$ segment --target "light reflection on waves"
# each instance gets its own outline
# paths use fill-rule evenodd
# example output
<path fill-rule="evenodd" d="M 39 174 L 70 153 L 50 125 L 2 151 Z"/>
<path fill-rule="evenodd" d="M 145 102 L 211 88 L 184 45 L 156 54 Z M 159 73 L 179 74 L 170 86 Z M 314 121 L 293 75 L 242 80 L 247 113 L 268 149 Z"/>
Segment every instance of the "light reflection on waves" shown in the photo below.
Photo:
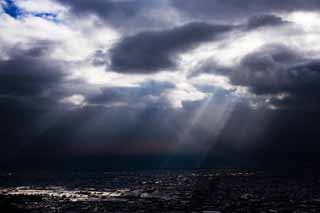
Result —
<path fill-rule="evenodd" d="M 34 196 L 38 196 L 54 198 L 61 198 L 76 202 L 77 201 L 90 201 L 109 200 L 112 198 L 119 198 L 125 194 L 126 190 L 117 190 L 112 192 L 104 191 L 94 191 L 93 189 L 83 190 L 68 190 L 63 187 L 52 186 L 52 187 L 39 188 L 23 187 L 10 188 L 2 189 L 0 190 L 0 194 L 9 195 L 19 195 Z"/>
<path fill-rule="evenodd" d="M 127 198 L 153 198 L 167 200 L 170 198 L 159 193 L 147 193 L 142 190 L 119 189 L 112 191 L 96 191 L 95 189 L 91 188 L 86 189 L 82 190 L 68 190 L 63 187 L 55 186 L 40 188 L 24 187 L 20 187 L 8 188 L 0 189 L 0 195 L 19 196 L 17 195 L 30 196 L 40 196 L 46 198 L 54 198 L 66 200 L 73 202 L 86 201 L 114 201 L 121 202 L 121 201 L 125 202 Z"/>

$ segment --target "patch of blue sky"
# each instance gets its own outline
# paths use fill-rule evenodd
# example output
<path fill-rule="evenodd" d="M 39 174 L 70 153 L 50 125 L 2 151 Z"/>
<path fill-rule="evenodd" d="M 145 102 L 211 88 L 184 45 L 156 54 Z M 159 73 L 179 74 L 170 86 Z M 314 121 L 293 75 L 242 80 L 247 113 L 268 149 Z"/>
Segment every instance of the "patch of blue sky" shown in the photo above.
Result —
<path fill-rule="evenodd" d="M 50 13 L 46 12 L 38 13 L 32 12 L 34 13 L 30 13 L 31 15 L 42 18 L 56 22 L 58 22 L 58 14 L 54 13 Z"/>
<path fill-rule="evenodd" d="M 3 9 L 4 12 L 14 18 L 17 19 L 21 18 L 21 17 L 29 15 L 46 19 L 51 21 L 58 22 L 58 14 L 54 13 L 46 12 L 29 12 L 19 8 L 13 0 L 3 0 L 2 4 L 1 5 Z"/>
<path fill-rule="evenodd" d="M 20 17 L 22 14 L 22 12 L 18 6 L 17 8 L 17 6 L 13 0 L 3 0 L 2 4 L 1 5 L 3 9 L 4 12 L 12 17 L 16 19 Z"/>

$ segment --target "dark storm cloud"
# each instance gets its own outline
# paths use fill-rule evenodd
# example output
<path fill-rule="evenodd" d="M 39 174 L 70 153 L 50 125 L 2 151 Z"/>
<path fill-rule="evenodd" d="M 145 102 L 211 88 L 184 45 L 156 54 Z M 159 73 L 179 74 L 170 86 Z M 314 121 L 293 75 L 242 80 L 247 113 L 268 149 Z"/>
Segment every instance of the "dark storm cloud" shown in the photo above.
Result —
<path fill-rule="evenodd" d="M 16 107 L 10 110 L 3 108 L 7 113 L 11 113 L 4 118 L 17 118 L 10 121 L 10 129 L 2 129 L 6 136 L 5 140 L 2 141 L 6 148 L 4 153 L 16 153 L 12 156 L 0 155 L 1 162 L 11 161 L 10 166 L 24 165 L 26 169 L 33 166 L 36 168 L 42 167 L 39 164 L 35 165 L 37 161 L 42 162 L 48 170 L 53 167 L 61 168 L 60 162 L 64 162 L 69 163 L 76 159 L 84 162 L 99 158 L 89 167 L 103 169 L 118 165 L 117 163 L 109 161 L 108 156 L 115 156 L 121 159 L 121 157 L 128 159 L 126 167 L 130 166 L 136 162 L 137 156 L 145 160 L 145 169 L 150 167 L 150 157 L 165 156 L 173 152 L 177 154 L 182 153 L 192 153 L 197 152 L 198 144 L 192 143 L 186 144 L 175 152 L 175 148 L 179 142 L 179 136 L 189 122 L 194 112 L 181 109 L 164 108 L 162 105 L 149 105 L 141 108 L 129 107 L 109 107 L 89 106 L 80 108 L 64 113 L 61 111 L 55 114 L 56 119 L 46 130 L 36 134 L 24 126 L 30 125 L 34 125 L 33 119 L 44 116 L 42 112 L 37 111 L 33 108 L 21 107 L 17 108 L 18 104 L 12 104 Z M 190 142 L 196 139 L 199 145 L 202 138 L 205 138 L 205 132 L 198 129 L 192 130 L 190 138 L 187 138 Z M 74 168 L 80 168 L 81 164 L 73 164 Z M 26 114 L 23 118 L 19 118 L 22 114 Z M 160 162 L 166 161 L 165 157 Z M 23 123 L 18 123 L 20 119 Z M 49 111 L 45 113 L 53 113 Z"/>
<path fill-rule="evenodd" d="M 71 8 L 71 13 L 72 13 L 78 16 L 97 15 L 103 23 L 105 23 L 111 26 L 115 29 L 124 32 L 128 33 L 137 32 L 143 29 L 149 29 L 153 28 L 157 29 L 162 27 L 173 26 L 171 22 L 161 19 L 161 10 L 165 5 L 165 1 L 149 0 L 83 0 L 56 0 L 61 3 Z"/>
<path fill-rule="evenodd" d="M 249 87 L 250 92 L 259 96 L 271 96 L 269 104 L 283 108 L 299 108 L 310 107 L 314 108 L 320 106 L 320 95 L 316 91 L 320 90 L 320 60 L 310 58 L 302 52 L 284 45 L 278 44 L 270 44 L 264 46 L 257 50 L 243 57 L 238 65 L 226 67 L 222 66 L 211 60 L 207 60 L 200 63 L 194 69 L 189 77 L 193 77 L 203 73 L 208 73 L 216 75 L 222 75 L 228 77 L 233 85 Z"/>
<path fill-rule="evenodd" d="M 256 29 L 262 27 L 266 27 L 270 26 L 271 27 L 279 26 L 290 23 L 284 20 L 280 17 L 273 15 L 267 14 L 263 14 L 265 15 L 257 15 L 249 18 L 247 24 L 247 29 L 252 30 L 252 29 Z"/>
<path fill-rule="evenodd" d="M 22 97 L 33 96 L 37 96 L 45 93 L 56 86 L 60 82 L 63 80 L 64 74 L 61 67 L 58 62 L 54 61 L 50 61 L 44 56 L 47 50 L 47 47 L 39 46 L 26 50 L 17 49 L 15 48 L 8 51 L 12 53 L 11 54 L 9 59 L 0 61 L 0 94 L 7 96 L 18 96 Z"/>
<path fill-rule="evenodd" d="M 303 56 L 288 47 L 282 45 L 273 45 L 269 45 L 265 46 L 260 49 L 245 56 L 241 61 L 239 67 L 236 67 L 234 71 L 231 75 L 231 80 L 233 84 L 247 86 L 252 89 L 253 93 L 262 94 L 278 93 L 287 90 L 291 87 L 295 87 L 291 84 L 297 83 L 295 77 L 302 76 L 306 73 L 296 72 L 294 71 L 294 67 L 298 66 L 298 64 L 303 63 L 306 59 L 303 58 Z"/>
<path fill-rule="evenodd" d="M 257 51 L 250 54 L 243 58 L 239 67 L 235 68 L 231 75 L 231 83 L 248 87 L 253 93 L 260 95 L 271 95 L 282 94 L 282 98 L 273 98 L 271 102 L 277 106 L 300 108 L 311 106 L 315 107 L 320 104 L 320 97 L 318 93 L 314 92 L 320 90 L 320 60 L 309 59 L 301 53 L 285 46 L 277 45 L 271 45 L 263 47 Z"/>
<path fill-rule="evenodd" d="M 287 12 L 301 10 L 318 10 L 320 7 L 320 2 L 317 0 L 280 0 L 282 1 L 274 0 L 248 0 L 245 2 L 237 0 L 203 0 L 199 1 L 189 0 L 171 0 L 172 5 L 185 14 L 191 17 L 203 19 L 212 18 L 223 21 L 234 20 L 240 19 L 254 15 L 276 12 Z"/>
<path fill-rule="evenodd" d="M 128 0 L 122 1 L 100 0 L 89 0 L 91 1 L 83 0 L 57 0 L 61 3 L 70 6 L 74 13 L 82 15 L 83 14 L 89 14 L 93 13 L 96 14 L 101 17 L 109 19 L 117 18 L 120 19 L 125 19 L 135 15 L 140 11 L 147 2 L 142 0 L 143 1 L 134 1 Z"/>
<path fill-rule="evenodd" d="M 116 71 L 124 73 L 154 73 L 166 69 L 175 68 L 177 61 L 177 54 L 195 48 L 203 42 L 213 41 L 223 39 L 223 35 L 230 31 L 238 29 L 243 33 L 260 28 L 281 26 L 290 23 L 277 16 L 268 14 L 264 14 L 251 17 L 245 23 L 238 25 L 215 25 L 202 22 L 194 22 L 167 30 L 157 31 L 150 31 L 142 32 L 132 36 L 125 37 L 113 47 L 109 54 L 111 58 L 111 68 Z M 106 64 L 104 57 L 107 54 L 100 51 L 97 51 L 94 63 L 97 65 L 101 65 Z M 227 70 L 223 67 L 216 67 L 216 72 Z M 207 69 L 203 67 L 202 70 Z"/>
<path fill-rule="evenodd" d="M 318 151 L 320 147 L 319 141 L 320 133 L 319 135 L 320 129 L 316 123 L 320 122 L 319 104 L 318 107 L 313 108 L 307 107 L 301 107 L 297 109 L 275 110 L 266 115 L 270 118 L 268 125 L 264 130 L 264 138 L 261 138 L 261 142 L 255 151 L 257 156 L 257 159 L 270 167 L 292 168 L 293 169 L 310 167 L 312 168 L 319 164 L 319 156 Z M 262 155 L 258 156 L 260 152 Z"/>
<path fill-rule="evenodd" d="M 16 154 L 16 152 L 36 139 L 36 136 L 40 129 L 46 126 L 52 120 L 47 117 L 46 121 L 41 124 L 41 127 L 37 125 L 38 120 L 43 116 L 47 116 L 55 111 L 62 110 L 62 107 L 57 104 L 58 100 L 62 97 L 64 92 L 61 95 L 56 93 L 66 75 L 60 62 L 54 60 L 50 60 L 47 56 L 52 47 L 50 42 L 42 41 L 38 41 L 35 43 L 30 43 L 31 48 L 22 47 L 19 45 L 5 50 L 8 55 L 8 59 L 0 60 L 0 114 L 1 120 L 0 124 L 1 146 L 1 158 L 4 159 Z"/>
<path fill-rule="evenodd" d="M 319 140 L 320 135 L 318 126 L 313 124 L 320 122 L 320 117 L 319 108 L 315 109 L 295 109 L 273 110 L 261 109 L 253 110 L 248 104 L 239 104 L 233 111 L 229 119 L 218 138 L 215 145 L 210 152 L 205 163 L 216 162 L 227 162 L 227 165 L 233 165 L 237 167 L 241 164 L 245 166 L 256 166 L 260 168 L 268 168 L 273 169 L 280 168 L 283 172 L 290 168 L 297 172 L 306 167 L 316 168 L 319 162 L 319 158 L 318 151 L 320 147 Z"/>
<path fill-rule="evenodd" d="M 34 119 L 43 116 L 43 112 L 15 103 L 6 102 L 0 105 L 0 111 L 4 119 L 8 119 L 7 127 L 0 130 L 2 137 L 1 161 L 0 167 L 9 168 L 42 168 L 95 169 L 104 170 L 110 168 L 159 168 L 172 165 L 188 167 L 200 166 L 207 168 L 213 166 L 222 167 L 239 166 L 266 165 L 271 167 L 282 166 L 299 168 L 299 163 L 316 163 L 318 158 L 316 151 L 319 147 L 317 140 L 319 136 L 319 129 L 314 123 L 320 120 L 318 111 L 285 111 L 255 110 L 244 104 L 236 106 L 218 137 L 213 137 L 199 125 L 194 126 L 186 139 L 190 143 L 183 143 L 179 146 L 180 135 L 186 128 L 203 103 L 191 103 L 190 109 L 181 109 L 177 110 L 170 108 L 165 109 L 160 106 L 147 106 L 143 108 L 121 107 L 84 107 L 65 113 L 61 112 L 55 115 L 56 119 L 45 131 L 38 135 L 29 130 Z M 197 149 L 203 144 L 208 144 L 208 155 L 197 155 Z M 168 164 L 163 163 L 168 161 L 171 152 L 174 157 Z M 176 160 L 184 159 L 184 163 L 176 164 Z M 157 158 L 157 164 L 153 164 L 154 158 Z M 185 160 L 192 162 L 185 166 Z M 208 113 L 213 109 L 208 107 Z M 202 116 L 207 118 L 207 114 Z"/>
<path fill-rule="evenodd" d="M 191 23 L 186 25 L 168 30 L 144 32 L 132 36 L 126 37 L 115 46 L 111 51 L 111 68 L 119 72 L 126 73 L 153 73 L 158 71 L 175 67 L 176 63 L 176 54 L 192 49 L 203 42 L 221 39 L 221 35 L 233 29 L 233 26 L 218 25 L 214 25 L 203 23 Z"/>

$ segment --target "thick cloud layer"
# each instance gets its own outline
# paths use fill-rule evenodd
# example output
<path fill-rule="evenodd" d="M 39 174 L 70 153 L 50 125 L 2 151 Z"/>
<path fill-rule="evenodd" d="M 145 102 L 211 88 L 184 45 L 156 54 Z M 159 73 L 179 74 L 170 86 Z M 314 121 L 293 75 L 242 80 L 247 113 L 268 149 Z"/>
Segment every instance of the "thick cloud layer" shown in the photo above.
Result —
<path fill-rule="evenodd" d="M 277 93 L 283 92 L 287 89 L 289 89 L 291 83 L 294 83 L 295 77 L 301 74 L 301 72 L 294 73 L 292 69 L 296 66 L 306 60 L 300 55 L 293 50 L 285 46 L 277 45 L 268 45 L 255 52 L 249 54 L 242 59 L 239 66 L 232 74 L 232 83 L 248 86 L 256 93 L 260 94 Z"/>
<path fill-rule="evenodd" d="M 127 19 L 131 17 L 136 15 L 143 7 L 147 2 L 145 1 L 140 1 L 136 2 L 132 1 L 115 1 L 105 0 L 107 1 L 95 0 L 88 1 L 84 0 L 62 0 L 61 3 L 70 6 L 74 13 L 79 15 L 88 14 L 95 14 L 107 20 L 112 20 L 117 21 L 117 19 Z"/>
<path fill-rule="evenodd" d="M 118 1 L 110 0 L 89 0 L 91 1 L 83 0 L 57 0 L 62 4 L 68 6 L 71 10 L 74 15 L 82 17 L 85 16 L 95 15 L 101 19 L 103 23 L 105 23 L 111 26 L 117 30 L 127 32 L 135 32 L 139 29 L 153 29 L 162 28 L 166 26 L 170 25 L 170 21 L 162 17 L 161 14 L 167 12 L 163 9 L 167 8 L 166 1 L 148 0 L 122 0 Z"/>
<path fill-rule="evenodd" d="M 277 16 L 273 15 L 261 15 L 257 16 L 249 17 L 248 21 L 237 26 L 227 25 L 214 25 L 203 22 L 198 22 L 192 23 L 171 29 L 167 30 L 142 32 L 132 36 L 125 37 L 111 49 L 111 69 L 123 73 L 152 73 L 168 69 L 174 69 L 179 60 L 178 55 L 194 48 L 205 42 L 210 42 L 219 41 L 225 39 L 228 35 L 227 33 L 237 29 L 246 32 L 260 28 L 280 26 L 290 23 Z"/>
<path fill-rule="evenodd" d="M 270 101 L 267 97 L 267 102 L 276 107 L 301 108 L 305 108 L 309 107 L 316 108 L 319 104 L 319 94 L 312 92 L 319 90 L 320 75 L 319 74 L 320 66 L 318 59 L 311 58 L 301 51 L 279 44 L 269 44 L 243 57 L 237 65 L 233 66 L 222 66 L 211 60 L 204 61 L 196 66 L 190 77 L 205 73 L 224 76 L 230 79 L 231 84 L 242 86 L 248 88 L 250 92 L 258 96 L 271 96 Z"/>
<path fill-rule="evenodd" d="M 277 105 L 284 106 L 288 105 L 289 107 L 304 108 L 310 106 L 314 107 L 319 104 L 319 95 L 313 92 L 319 90 L 320 74 L 320 64 L 318 60 L 313 59 L 309 59 L 301 53 L 299 53 L 287 47 L 279 45 L 273 45 L 264 47 L 259 50 L 244 57 L 240 64 L 231 75 L 231 79 L 232 83 L 244 86 L 249 87 L 252 92 L 259 95 L 264 94 L 278 94 L 279 98 L 273 98 L 272 102 Z"/>
<path fill-rule="evenodd" d="M 192 23 L 190 24 L 164 31 L 144 32 L 125 38 L 111 50 L 111 66 L 114 70 L 125 73 L 150 73 L 172 68 L 176 65 L 176 58 L 177 54 L 191 49 L 203 42 L 217 40 L 225 33 L 233 29 L 233 26 L 218 25 L 214 25 L 203 23 Z"/>
<path fill-rule="evenodd" d="M 280 25 L 288 24 L 288 22 L 277 16 L 273 15 L 257 15 L 252 17 L 251 17 L 248 19 L 247 26 L 248 29 L 256 29 L 262 27 L 270 26 L 271 27 L 282 26 Z"/>
<path fill-rule="evenodd" d="M 236 0 L 204 0 L 200 1 L 188 0 L 171 0 L 172 3 L 176 8 L 189 16 L 196 18 L 213 18 L 224 21 L 229 20 L 233 20 L 242 19 L 249 16 L 266 13 L 279 12 L 285 12 L 305 10 L 318 10 L 320 7 L 320 2 L 316 0 L 284 0 L 280 1 L 276 0 L 249 0 L 244 3 L 244 2 Z"/>
<path fill-rule="evenodd" d="M 316 152 L 320 147 L 319 143 L 320 99 L 319 91 L 320 87 L 319 1 L 313 0 L 251 0 L 244 2 L 237 0 L 205 0 L 201 1 L 181 0 L 156 1 L 142 0 L 91 0 L 49 0 L 43 1 L 29 0 L 25 1 L 1 1 L 0 16 L 0 168 L 59 168 L 63 165 L 68 165 L 72 168 L 97 168 L 101 169 L 125 167 L 154 168 L 164 167 L 257 166 L 283 167 L 311 165 L 318 165 L 320 159 Z"/>
<path fill-rule="evenodd" d="M 38 46 L 28 50 L 11 49 L 10 52 L 13 52 L 9 59 L 0 61 L 0 94 L 4 96 L 33 97 L 37 96 L 44 95 L 52 89 L 54 89 L 62 80 L 65 74 L 63 72 L 61 67 L 58 63 L 53 61 L 49 61 L 46 57 L 43 56 L 47 50 L 47 47 Z"/>

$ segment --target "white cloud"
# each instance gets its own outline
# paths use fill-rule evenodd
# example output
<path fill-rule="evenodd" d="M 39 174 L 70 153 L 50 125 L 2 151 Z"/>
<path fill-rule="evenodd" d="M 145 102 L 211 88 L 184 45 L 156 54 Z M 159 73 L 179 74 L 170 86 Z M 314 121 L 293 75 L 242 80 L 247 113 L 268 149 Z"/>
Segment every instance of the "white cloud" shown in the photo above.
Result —
<path fill-rule="evenodd" d="M 207 85 L 212 86 L 219 87 L 226 90 L 235 90 L 237 87 L 231 84 L 228 78 L 224 76 L 215 75 L 209 74 L 203 74 L 191 79 L 190 78 L 190 82 L 193 84 L 196 85 Z"/>
<path fill-rule="evenodd" d="M 201 92 L 194 87 L 190 84 L 186 83 L 178 83 L 180 84 L 176 84 L 176 88 L 167 91 L 161 96 L 164 96 L 174 108 L 182 108 L 183 106 L 183 102 L 186 101 L 195 101 L 204 99 L 209 96 L 205 93 Z"/>
<path fill-rule="evenodd" d="M 62 103 L 75 105 L 76 106 L 84 106 L 86 105 L 85 98 L 83 95 L 79 94 L 74 94 L 74 95 L 63 98 L 60 102 Z"/>
<path fill-rule="evenodd" d="M 66 8 L 54 1 L 50 0 L 16 0 L 16 5 L 23 10 L 27 12 L 47 13 L 57 13 L 66 11 Z"/>
<path fill-rule="evenodd" d="M 77 61 L 84 60 L 93 54 L 99 48 L 109 46 L 109 48 L 112 44 L 119 36 L 114 30 L 103 25 L 97 26 L 97 20 L 93 17 L 88 17 L 85 19 L 76 19 L 76 17 L 71 16 L 67 16 L 63 19 L 57 22 L 40 17 L 37 17 L 31 14 L 27 14 L 18 19 L 16 19 L 4 13 L 0 15 L 0 27 L 1 31 L 0 36 L 0 42 L 8 46 L 22 45 L 26 46 L 37 41 L 49 41 L 57 44 L 56 45 L 51 54 L 52 58 L 67 61 Z"/>

